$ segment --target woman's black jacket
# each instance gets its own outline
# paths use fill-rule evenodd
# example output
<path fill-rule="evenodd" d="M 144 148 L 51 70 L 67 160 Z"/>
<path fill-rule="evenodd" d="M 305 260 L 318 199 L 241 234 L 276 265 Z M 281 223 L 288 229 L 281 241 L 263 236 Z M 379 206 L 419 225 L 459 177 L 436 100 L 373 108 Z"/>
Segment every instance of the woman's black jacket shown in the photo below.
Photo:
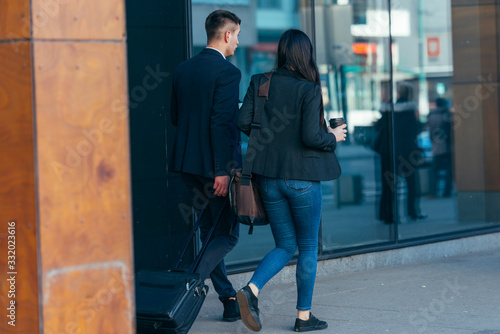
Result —
<path fill-rule="evenodd" d="M 294 72 L 284 69 L 277 69 L 271 79 L 268 99 L 265 103 L 263 113 L 261 110 L 260 135 L 254 148 L 247 148 L 255 154 L 252 172 L 266 177 L 315 181 L 331 180 L 339 177 L 342 172 L 334 152 L 336 148 L 336 139 L 334 135 L 328 132 L 326 122 L 320 127 L 321 88 L 312 82 L 300 79 Z M 250 134 L 254 111 L 254 103 L 257 99 L 256 90 L 263 74 L 253 75 L 242 106 L 237 117 L 237 126 L 244 134 Z"/>

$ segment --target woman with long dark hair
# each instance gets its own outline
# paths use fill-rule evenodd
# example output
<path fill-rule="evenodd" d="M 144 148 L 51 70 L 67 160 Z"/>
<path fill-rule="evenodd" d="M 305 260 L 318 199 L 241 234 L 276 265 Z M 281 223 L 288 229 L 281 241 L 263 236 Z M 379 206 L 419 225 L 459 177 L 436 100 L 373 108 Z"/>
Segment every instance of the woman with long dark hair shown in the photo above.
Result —
<path fill-rule="evenodd" d="M 319 72 L 314 57 L 312 43 L 305 33 L 299 30 L 292 29 L 284 32 L 280 39 L 278 47 L 277 65 L 270 80 L 268 98 L 261 113 L 259 137 L 253 158 L 252 172 L 256 177 L 275 241 L 276 247 L 263 258 L 247 286 L 240 290 L 237 295 L 243 323 L 251 330 L 260 332 L 261 326 L 257 296 L 266 283 L 288 263 L 298 247 L 299 252 L 296 275 L 298 293 L 297 304 L 298 315 L 295 324 L 295 331 L 309 331 L 327 328 L 327 323 L 316 318 L 310 313 L 317 266 L 318 238 L 322 201 L 320 181 L 334 179 L 340 176 L 340 167 L 334 152 L 338 141 L 344 141 L 346 136 L 345 125 L 332 129 L 325 124 Z M 255 84 L 261 82 L 263 74 L 253 75 L 242 107 L 237 119 L 237 127 L 248 135 L 257 125 L 253 123 L 255 96 Z"/>

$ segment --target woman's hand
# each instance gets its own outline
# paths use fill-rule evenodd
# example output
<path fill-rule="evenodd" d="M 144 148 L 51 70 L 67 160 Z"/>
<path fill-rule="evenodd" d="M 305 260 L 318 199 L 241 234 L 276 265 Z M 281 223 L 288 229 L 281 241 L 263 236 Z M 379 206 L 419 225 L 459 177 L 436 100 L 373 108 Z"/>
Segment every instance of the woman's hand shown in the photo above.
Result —
<path fill-rule="evenodd" d="M 345 124 L 342 125 L 337 127 L 333 129 L 330 127 L 328 127 L 328 132 L 334 134 L 337 142 L 344 141 L 346 140 L 346 135 L 347 131 L 346 129 L 347 125 Z"/>

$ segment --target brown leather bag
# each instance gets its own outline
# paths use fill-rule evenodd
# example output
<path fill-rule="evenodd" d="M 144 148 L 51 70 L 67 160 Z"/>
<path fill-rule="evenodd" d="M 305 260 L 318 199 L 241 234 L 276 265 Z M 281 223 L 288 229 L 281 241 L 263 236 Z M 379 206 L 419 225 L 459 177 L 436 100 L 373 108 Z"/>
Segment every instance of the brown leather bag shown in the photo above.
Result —
<path fill-rule="evenodd" d="M 231 208 L 241 224 L 250 225 L 249 234 L 252 234 L 254 225 L 264 225 L 269 224 L 261 198 L 259 190 L 252 175 L 253 159 L 249 158 L 248 149 L 242 169 L 233 169 L 231 172 L 231 178 L 229 188 L 229 197 Z M 269 89 L 272 72 L 267 72 L 260 78 L 258 86 L 254 90 L 255 94 L 254 99 L 254 113 L 252 123 L 252 129 L 249 138 L 248 148 L 252 147 L 259 136 L 260 130 L 260 117 L 263 110 L 265 102 L 268 98 Z"/>
<path fill-rule="evenodd" d="M 261 198 L 259 189 L 254 180 L 250 177 L 248 184 L 242 184 L 241 180 L 242 178 L 241 169 L 233 169 L 231 172 L 231 179 L 229 187 L 229 199 L 233 213 L 237 216 L 240 223 L 250 226 L 249 230 L 249 234 L 253 234 L 253 226 L 264 225 L 269 224 Z"/>

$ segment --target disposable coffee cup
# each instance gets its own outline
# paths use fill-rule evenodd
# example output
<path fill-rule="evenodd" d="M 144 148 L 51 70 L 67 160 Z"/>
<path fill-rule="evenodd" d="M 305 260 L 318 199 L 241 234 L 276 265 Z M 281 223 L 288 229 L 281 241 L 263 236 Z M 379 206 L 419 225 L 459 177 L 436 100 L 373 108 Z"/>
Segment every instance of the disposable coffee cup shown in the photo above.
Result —
<path fill-rule="evenodd" d="M 345 124 L 345 119 L 341 117 L 339 118 L 333 118 L 329 120 L 330 126 L 332 129 L 342 125 Z"/>

